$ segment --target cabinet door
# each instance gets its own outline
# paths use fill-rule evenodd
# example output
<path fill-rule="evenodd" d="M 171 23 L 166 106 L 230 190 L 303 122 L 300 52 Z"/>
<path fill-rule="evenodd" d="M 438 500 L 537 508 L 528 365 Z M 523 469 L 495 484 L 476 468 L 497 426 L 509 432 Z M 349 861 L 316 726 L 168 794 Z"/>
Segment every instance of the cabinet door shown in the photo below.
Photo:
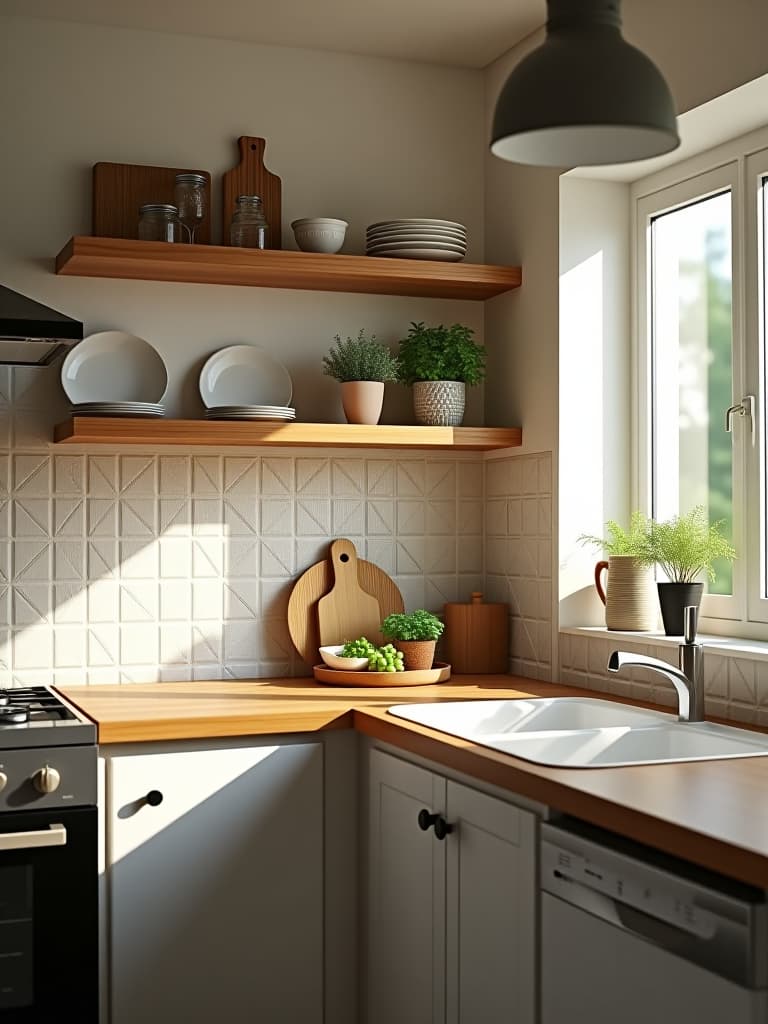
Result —
<path fill-rule="evenodd" d="M 210 1024 L 219 1020 L 231 1024 L 321 1022 L 323 1017 L 322 965 L 323 837 L 322 751 L 320 743 L 167 752 L 111 758 L 108 767 L 108 838 L 112 1024 Z M 155 806 L 144 798 L 152 791 L 163 796 Z"/>
<path fill-rule="evenodd" d="M 446 1024 L 533 1024 L 535 1009 L 536 931 L 535 816 L 508 803 L 448 780 L 447 785 L 447 818 L 453 829 L 444 844 L 447 858 L 447 897 Z"/>
<path fill-rule="evenodd" d="M 445 782 L 433 773 L 383 753 L 372 750 L 370 764 L 368 967 L 368 1024 L 444 1024 L 444 900 L 445 866 L 444 844 L 436 841 L 432 830 L 422 831 L 418 825 L 418 812 L 423 808 L 433 812 L 444 812 Z"/>

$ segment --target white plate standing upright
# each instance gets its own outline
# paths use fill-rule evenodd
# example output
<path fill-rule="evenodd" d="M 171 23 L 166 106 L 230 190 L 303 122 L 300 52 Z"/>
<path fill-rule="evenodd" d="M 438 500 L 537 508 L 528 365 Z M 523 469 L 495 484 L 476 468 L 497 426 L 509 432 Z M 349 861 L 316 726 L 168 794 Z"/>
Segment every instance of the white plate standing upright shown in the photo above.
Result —
<path fill-rule="evenodd" d="M 120 331 L 108 331 L 92 334 L 70 350 L 62 364 L 61 377 L 63 389 L 72 404 L 123 402 L 160 404 L 167 387 L 168 373 L 163 359 L 150 343 L 139 337 Z"/>
<path fill-rule="evenodd" d="M 242 344 L 220 349 L 209 358 L 203 367 L 200 375 L 199 386 L 201 397 L 206 408 L 221 406 L 250 406 L 263 405 L 287 407 L 292 399 L 292 379 L 285 366 L 260 347 Z"/>

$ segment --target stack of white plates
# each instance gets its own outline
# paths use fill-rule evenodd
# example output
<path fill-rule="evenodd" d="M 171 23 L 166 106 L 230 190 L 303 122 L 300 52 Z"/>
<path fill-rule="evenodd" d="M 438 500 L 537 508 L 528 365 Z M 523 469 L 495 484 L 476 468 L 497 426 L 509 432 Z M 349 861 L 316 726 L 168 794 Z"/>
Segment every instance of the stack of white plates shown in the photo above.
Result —
<path fill-rule="evenodd" d="M 369 226 L 366 233 L 366 256 L 431 260 L 454 262 L 462 260 L 466 256 L 467 240 L 466 227 L 460 223 L 433 219 L 403 219 L 376 223 Z"/>
<path fill-rule="evenodd" d="M 291 421 L 295 420 L 295 409 L 291 407 L 281 406 L 251 405 L 224 405 L 207 408 L 204 415 L 206 420 L 246 420 Z"/>
<path fill-rule="evenodd" d="M 132 401 L 116 401 L 114 402 L 88 402 L 71 404 L 72 416 L 117 417 L 164 417 L 164 408 L 163 404 Z"/>

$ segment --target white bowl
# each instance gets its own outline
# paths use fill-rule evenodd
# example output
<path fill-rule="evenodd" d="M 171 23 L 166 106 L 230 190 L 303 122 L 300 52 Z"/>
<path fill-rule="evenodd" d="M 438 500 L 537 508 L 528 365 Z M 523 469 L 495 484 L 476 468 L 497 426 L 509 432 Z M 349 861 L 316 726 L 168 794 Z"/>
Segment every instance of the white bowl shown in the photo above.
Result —
<path fill-rule="evenodd" d="M 368 662 L 367 658 L 352 657 L 341 657 L 340 653 L 343 649 L 343 645 L 319 647 L 319 652 L 323 661 L 328 667 L 339 670 L 356 671 L 368 668 Z"/>
<path fill-rule="evenodd" d="M 327 218 L 303 218 L 292 222 L 295 239 L 300 249 L 304 251 L 331 254 L 336 253 L 342 248 L 348 224 L 342 220 Z"/>

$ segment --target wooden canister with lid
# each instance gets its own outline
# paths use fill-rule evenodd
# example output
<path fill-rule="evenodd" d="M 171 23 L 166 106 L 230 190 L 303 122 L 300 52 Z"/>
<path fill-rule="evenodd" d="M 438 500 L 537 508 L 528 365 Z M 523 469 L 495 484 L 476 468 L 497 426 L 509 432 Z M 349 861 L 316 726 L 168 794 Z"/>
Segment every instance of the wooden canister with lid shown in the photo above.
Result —
<path fill-rule="evenodd" d="M 445 603 L 444 608 L 445 630 L 443 646 L 444 659 L 450 663 L 453 672 L 486 674 L 507 672 L 509 665 L 509 606 L 505 603 L 484 603 L 482 592 L 472 592 L 471 603 Z"/>

